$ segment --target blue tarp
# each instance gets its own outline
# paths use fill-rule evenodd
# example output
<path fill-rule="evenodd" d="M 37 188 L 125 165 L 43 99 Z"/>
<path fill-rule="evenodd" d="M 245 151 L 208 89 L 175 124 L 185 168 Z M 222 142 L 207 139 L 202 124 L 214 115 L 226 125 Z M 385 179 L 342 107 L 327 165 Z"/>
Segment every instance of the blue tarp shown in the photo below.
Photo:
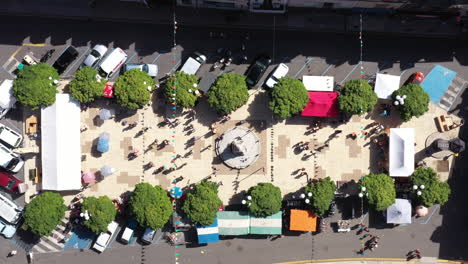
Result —
<path fill-rule="evenodd" d="M 439 104 L 440 100 L 447 90 L 451 84 L 457 73 L 444 67 L 437 64 L 425 78 L 421 84 L 421 86 L 429 95 L 431 101 L 435 104 Z"/>
<path fill-rule="evenodd" d="M 198 242 L 199 244 L 203 244 L 217 242 L 219 241 L 219 237 L 218 224 L 217 218 L 215 218 L 215 222 L 211 225 L 207 226 L 197 226 Z"/>

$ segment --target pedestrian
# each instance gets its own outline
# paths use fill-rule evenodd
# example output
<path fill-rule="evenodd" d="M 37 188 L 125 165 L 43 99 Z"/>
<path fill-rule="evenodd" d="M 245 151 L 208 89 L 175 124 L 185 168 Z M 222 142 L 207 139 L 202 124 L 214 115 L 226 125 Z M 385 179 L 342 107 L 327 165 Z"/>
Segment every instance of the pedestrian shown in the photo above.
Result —
<path fill-rule="evenodd" d="M 84 132 L 85 131 L 89 128 L 88 125 L 85 124 L 81 127 L 80 132 Z"/>
<path fill-rule="evenodd" d="M 9 252 L 8 257 L 11 257 L 16 255 L 17 253 L 17 251 L 15 250 L 13 250 Z"/>
<path fill-rule="evenodd" d="M 363 256 L 365 255 L 365 252 L 366 248 L 361 248 L 357 253 Z"/>
<path fill-rule="evenodd" d="M 138 125 L 138 121 L 134 121 L 131 126 L 134 127 L 136 127 Z"/>
<path fill-rule="evenodd" d="M 128 120 L 123 120 L 122 123 L 123 126 L 126 126 L 128 124 Z"/>
<path fill-rule="evenodd" d="M 335 130 L 335 134 L 339 134 L 342 133 L 342 130 Z"/>
<path fill-rule="evenodd" d="M 153 162 L 151 161 L 147 164 L 148 168 L 148 169 L 154 167 L 155 166 Z"/>
<path fill-rule="evenodd" d="M 170 144 L 169 143 L 169 142 L 166 138 L 164 141 L 163 139 L 163 144 L 166 145 Z"/>

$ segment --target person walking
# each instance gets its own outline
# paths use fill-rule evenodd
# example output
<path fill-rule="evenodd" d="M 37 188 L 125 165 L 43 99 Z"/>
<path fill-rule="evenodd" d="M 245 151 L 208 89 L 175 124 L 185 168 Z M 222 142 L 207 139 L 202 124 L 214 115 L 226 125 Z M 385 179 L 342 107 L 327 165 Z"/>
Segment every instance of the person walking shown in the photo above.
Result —
<path fill-rule="evenodd" d="M 15 250 L 13 250 L 9 252 L 8 257 L 12 257 L 16 255 L 17 253 L 17 251 Z"/>

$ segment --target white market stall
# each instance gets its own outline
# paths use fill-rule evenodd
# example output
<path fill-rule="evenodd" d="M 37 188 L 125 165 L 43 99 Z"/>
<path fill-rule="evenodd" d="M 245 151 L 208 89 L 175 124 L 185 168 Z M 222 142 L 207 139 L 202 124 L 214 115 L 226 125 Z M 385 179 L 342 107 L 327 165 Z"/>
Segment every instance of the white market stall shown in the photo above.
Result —
<path fill-rule="evenodd" d="M 81 155 L 80 132 L 80 106 L 78 102 L 72 99 L 70 94 L 56 94 L 56 102 L 52 105 L 41 109 L 41 125 L 42 137 L 41 141 L 42 151 L 42 189 L 47 190 L 61 191 L 70 190 L 79 190 L 81 187 Z"/>
<path fill-rule="evenodd" d="M 386 212 L 387 216 L 387 223 L 402 224 L 408 224 L 412 222 L 411 220 L 412 212 L 412 207 L 410 201 L 406 199 L 395 199 L 395 203 L 388 207 Z"/>
<path fill-rule="evenodd" d="M 302 79 L 305 87 L 307 91 L 319 91 L 332 92 L 334 88 L 334 77 L 332 76 L 314 76 L 304 75 Z"/>
<path fill-rule="evenodd" d="M 376 77 L 375 88 L 375 92 L 377 95 L 379 99 L 391 99 L 391 96 L 393 92 L 399 89 L 400 85 L 400 76 L 398 76 L 386 74 L 377 73 Z"/>
<path fill-rule="evenodd" d="M 393 177 L 407 177 L 411 175 L 414 171 L 414 157 L 415 153 L 414 144 L 415 137 L 413 128 L 391 128 L 389 136 L 389 175 Z"/>

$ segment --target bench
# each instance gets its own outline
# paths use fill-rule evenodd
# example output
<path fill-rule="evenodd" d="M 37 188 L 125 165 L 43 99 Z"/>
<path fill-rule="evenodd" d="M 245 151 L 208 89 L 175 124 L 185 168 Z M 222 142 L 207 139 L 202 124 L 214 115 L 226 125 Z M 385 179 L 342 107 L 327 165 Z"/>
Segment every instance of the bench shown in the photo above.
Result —
<path fill-rule="evenodd" d="M 435 118 L 436 124 L 439 130 L 439 132 L 443 132 L 448 131 L 450 130 L 448 125 L 447 124 L 447 120 L 445 116 L 443 115 L 442 115 Z"/>
<path fill-rule="evenodd" d="M 33 181 L 36 185 L 37 184 L 41 181 L 41 176 L 38 168 L 32 168 L 34 169 L 29 169 L 29 179 Z"/>

